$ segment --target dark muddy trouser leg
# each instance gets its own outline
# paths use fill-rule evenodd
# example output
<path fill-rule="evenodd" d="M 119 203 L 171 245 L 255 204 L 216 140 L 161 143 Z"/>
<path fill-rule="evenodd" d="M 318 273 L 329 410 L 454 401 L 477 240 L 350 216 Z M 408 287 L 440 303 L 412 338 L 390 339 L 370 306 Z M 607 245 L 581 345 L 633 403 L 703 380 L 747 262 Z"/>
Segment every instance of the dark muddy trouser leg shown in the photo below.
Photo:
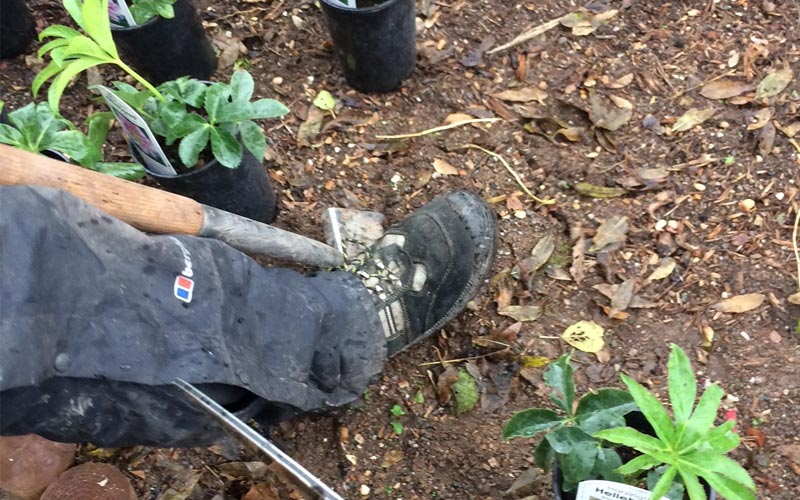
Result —
<path fill-rule="evenodd" d="M 106 447 L 131 445 L 190 446 L 213 442 L 222 432 L 169 384 L 180 377 L 218 396 L 247 419 L 263 407 L 305 412 L 340 405 L 357 398 L 385 361 L 385 342 L 370 296 L 352 274 L 334 271 L 309 277 L 284 269 L 264 269 L 245 255 L 218 241 L 191 236 L 148 236 L 58 190 L 0 186 L 0 434 L 36 433 L 55 441 L 89 441 Z"/>

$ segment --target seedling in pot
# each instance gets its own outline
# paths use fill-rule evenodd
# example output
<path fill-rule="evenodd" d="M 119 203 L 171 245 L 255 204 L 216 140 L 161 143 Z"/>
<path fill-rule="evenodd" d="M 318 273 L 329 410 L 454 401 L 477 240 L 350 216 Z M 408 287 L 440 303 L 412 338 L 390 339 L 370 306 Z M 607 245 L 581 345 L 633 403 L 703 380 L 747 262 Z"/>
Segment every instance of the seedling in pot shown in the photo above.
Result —
<path fill-rule="evenodd" d="M 613 470 L 622 465 L 622 460 L 615 449 L 592 435 L 600 430 L 625 425 L 625 415 L 637 408 L 629 393 L 618 389 L 606 388 L 585 395 L 579 399 L 576 407 L 572 365 L 567 354 L 550 364 L 544 375 L 545 382 L 553 390 L 549 398 L 561 413 L 543 408 L 528 409 L 514 414 L 503 430 L 503 439 L 522 437 L 530 438 L 542 433 L 546 433 L 534 451 L 535 464 L 547 471 L 555 460 L 558 464 L 564 479 L 562 489 L 567 492 L 576 489 L 579 482 L 588 479 L 602 478 L 620 482 L 624 477 Z"/>
<path fill-rule="evenodd" d="M 136 110 L 147 122 L 154 134 L 163 138 L 167 147 L 178 142 L 178 155 L 183 165 L 188 168 L 196 166 L 203 152 L 208 150 L 221 165 L 235 169 L 242 161 L 244 147 L 259 159 L 263 158 L 266 148 L 266 139 L 262 130 L 255 120 L 279 117 L 287 113 L 289 109 L 274 99 L 260 99 L 252 101 L 254 82 L 252 77 L 247 71 L 235 71 L 229 83 L 205 83 L 187 78 L 182 78 L 162 84 L 159 88 L 164 100 L 159 99 L 124 83 L 115 83 L 116 95 Z"/>
<path fill-rule="evenodd" d="M 112 117 L 109 113 L 96 113 L 88 119 L 88 135 L 83 134 L 73 123 L 54 113 L 46 103 L 30 103 L 25 106 L 8 114 L 8 123 L 0 124 L 0 143 L 5 144 L 34 153 L 46 154 L 50 152 L 65 156 L 87 168 L 126 179 L 137 179 L 143 177 L 144 171 L 140 165 L 133 163 L 113 163 L 103 162 L 102 146 L 105 140 Z"/>
<path fill-rule="evenodd" d="M 671 490 L 675 481 L 682 484 L 691 500 L 706 500 L 706 493 L 700 482 L 700 477 L 728 500 L 755 500 L 755 484 L 746 471 L 736 462 L 725 455 L 739 445 L 739 437 L 731 430 L 736 423 L 730 420 L 717 427 L 713 426 L 724 392 L 716 383 L 707 387 L 695 407 L 697 383 L 688 358 L 680 347 L 673 345 L 668 364 L 668 383 L 669 397 L 673 412 L 672 419 L 658 399 L 632 378 L 622 375 L 622 379 L 634 400 L 654 430 L 655 436 L 647 435 L 629 427 L 620 427 L 601 430 L 594 433 L 594 437 L 632 448 L 642 454 L 616 470 L 619 474 L 630 475 L 661 468 L 660 479 L 652 481 L 651 500 L 659 500 Z"/>
<path fill-rule="evenodd" d="M 62 94 L 72 79 L 89 68 L 104 64 L 116 65 L 142 85 L 157 98 L 162 99 L 158 90 L 129 66 L 121 60 L 112 37 L 108 11 L 108 0 L 63 0 L 64 5 L 73 20 L 84 33 L 63 25 L 52 25 L 41 32 L 38 39 L 54 38 L 39 49 L 38 56 L 50 55 L 51 61 L 33 80 L 32 89 L 35 97 L 45 82 L 52 80 L 48 93 L 48 102 L 54 111 L 58 110 Z"/>

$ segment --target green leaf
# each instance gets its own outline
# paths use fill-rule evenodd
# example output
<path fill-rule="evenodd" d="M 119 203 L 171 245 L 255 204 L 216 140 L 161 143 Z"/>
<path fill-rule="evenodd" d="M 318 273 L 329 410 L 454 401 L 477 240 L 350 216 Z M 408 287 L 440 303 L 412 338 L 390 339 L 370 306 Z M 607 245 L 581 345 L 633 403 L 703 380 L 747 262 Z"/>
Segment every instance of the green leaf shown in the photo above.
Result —
<path fill-rule="evenodd" d="M 648 470 L 663 463 L 663 462 L 649 455 L 641 455 L 629 461 L 625 464 L 617 469 L 617 472 L 622 475 L 630 475 L 642 471 Z"/>
<path fill-rule="evenodd" d="M 78 26 L 85 30 L 85 26 L 83 18 L 82 9 L 82 0 L 63 0 L 63 4 L 65 8 Z"/>
<path fill-rule="evenodd" d="M 392 415 L 397 417 L 400 416 L 406 415 L 406 413 L 403 408 L 399 405 L 398 406 L 397 404 L 392 407 L 390 411 Z"/>
<path fill-rule="evenodd" d="M 104 62 L 109 62 L 113 63 L 113 59 L 109 57 L 107 53 L 94 41 L 89 38 L 82 36 L 72 38 L 66 48 L 67 57 L 71 60 L 86 56 L 100 60 Z"/>
<path fill-rule="evenodd" d="M 52 40 L 44 45 L 38 50 L 37 54 L 40 59 L 44 55 L 59 47 L 65 47 L 70 43 L 71 39 L 60 38 Z"/>
<path fill-rule="evenodd" d="M 568 416 L 573 417 L 573 407 L 575 395 L 573 377 L 573 370 L 570 364 L 570 359 L 568 355 L 563 355 L 551 364 L 546 370 L 543 377 L 548 386 L 555 390 L 550 395 L 550 399 L 553 403 L 566 412 Z"/>
<path fill-rule="evenodd" d="M 230 84 L 232 97 L 234 101 L 249 102 L 253 94 L 254 88 L 254 82 L 252 77 L 248 71 L 235 71 L 231 78 Z"/>
<path fill-rule="evenodd" d="M 273 99 L 268 99 L 264 98 L 256 101 L 252 103 L 253 114 L 251 118 L 254 119 L 265 119 L 279 117 L 288 113 L 289 109 L 281 103 Z"/>
<path fill-rule="evenodd" d="M 205 100 L 204 107 L 207 114 L 209 123 L 213 125 L 217 122 L 218 115 L 223 106 L 227 103 L 230 97 L 230 89 L 227 85 L 220 83 L 215 83 L 207 88 L 205 95 Z"/>
<path fill-rule="evenodd" d="M 49 37 L 63 39 L 68 43 L 70 39 L 78 36 L 82 36 L 80 32 L 72 28 L 61 25 L 51 25 L 40 32 L 39 39 L 42 40 Z M 40 58 L 46 51 L 44 49 L 46 45 L 37 52 Z"/>
<path fill-rule="evenodd" d="M 99 162 L 90 167 L 93 170 L 127 180 L 137 180 L 143 178 L 145 175 L 145 170 L 143 166 L 137 163 L 121 163 Z"/>
<path fill-rule="evenodd" d="M 211 146 L 214 157 L 224 166 L 228 168 L 237 168 L 242 160 L 242 147 L 238 140 L 230 133 L 220 129 L 211 127 L 210 132 Z"/>
<path fill-rule="evenodd" d="M 664 452 L 668 449 L 663 442 L 652 436 L 640 432 L 630 427 L 618 427 L 599 431 L 592 434 L 596 438 L 601 439 L 633 448 L 645 454 L 653 454 L 657 452 Z"/>
<path fill-rule="evenodd" d="M 323 110 L 329 111 L 333 111 L 336 103 L 335 100 L 329 91 L 321 89 L 313 101 L 313 105 Z"/>
<path fill-rule="evenodd" d="M 685 489 L 682 482 L 679 480 L 673 480 L 670 487 L 664 496 L 672 500 L 684 500 Z M 662 476 L 664 472 L 669 466 L 663 465 L 648 471 L 646 481 L 648 490 L 652 491 L 658 481 Z"/>
<path fill-rule="evenodd" d="M 37 97 L 38 93 L 40 89 L 43 84 L 62 70 L 62 67 L 55 63 L 56 62 L 51 62 L 42 70 L 35 76 L 32 85 L 32 93 L 33 97 Z"/>
<path fill-rule="evenodd" d="M 241 123 L 239 127 L 240 137 L 244 146 L 248 150 L 260 161 L 264 158 L 267 146 L 264 134 L 261 128 L 255 123 L 249 120 Z"/>
<path fill-rule="evenodd" d="M 680 445 L 682 447 L 690 445 L 700 437 L 706 435 L 712 426 L 717 414 L 724 392 L 717 384 L 713 384 L 706 388 L 701 397 L 690 418 L 686 423 L 684 435 L 681 439 Z"/>
<path fill-rule="evenodd" d="M 83 5 L 81 11 L 84 23 L 82 27 L 87 34 L 95 41 L 100 48 L 114 58 L 118 58 L 117 49 L 112 37 L 108 12 L 108 0 L 83 0 Z"/>
<path fill-rule="evenodd" d="M 77 60 L 64 66 L 62 71 L 56 76 L 48 90 L 48 102 L 50 106 L 54 111 L 58 110 L 61 97 L 64 91 L 74 77 L 85 70 L 103 63 L 104 62 L 93 58 L 86 58 Z"/>
<path fill-rule="evenodd" d="M 710 450 L 722 455 L 736 448 L 740 442 L 739 436 L 731 430 L 735 425 L 735 421 L 729 420 L 721 425 L 710 430 L 702 437 L 698 447 L 701 451 Z"/>
<path fill-rule="evenodd" d="M 754 490 L 746 489 L 741 483 L 717 473 L 707 471 L 702 476 L 708 483 L 708 484 L 727 500 L 755 500 L 756 496 Z"/>
<path fill-rule="evenodd" d="M 237 123 L 249 119 L 252 115 L 252 107 L 251 103 L 244 101 L 232 101 L 221 106 L 218 112 L 217 119 L 217 123 Z"/>
<path fill-rule="evenodd" d="M 476 383 L 472 376 L 464 369 L 459 369 L 458 378 L 453 385 L 453 390 L 455 397 L 456 404 L 455 411 L 458 414 L 471 410 L 477 404 L 479 397 Z"/>
<path fill-rule="evenodd" d="M 628 388 L 630 393 L 640 410 L 645 416 L 653 428 L 657 436 L 663 441 L 667 443 L 673 442 L 675 438 L 675 430 L 669 416 L 664 407 L 657 399 L 640 384 L 633 379 L 623 374 L 621 378 Z"/>
<path fill-rule="evenodd" d="M 62 153 L 75 160 L 82 163 L 89 153 L 90 148 L 87 137 L 79 131 L 75 130 L 69 131 L 60 131 L 51 135 L 45 140 L 40 143 L 41 150 L 53 150 Z"/>
<path fill-rule="evenodd" d="M 197 165 L 199 154 L 207 147 L 211 126 L 204 126 L 189 134 L 181 140 L 179 147 L 179 156 L 184 165 L 191 168 Z"/>
<path fill-rule="evenodd" d="M 680 476 L 690 500 L 707 500 L 705 490 L 699 481 L 698 476 L 680 468 L 679 471 Z"/>
<path fill-rule="evenodd" d="M 616 450 L 609 448 L 599 448 L 598 450 L 597 457 L 593 471 L 593 475 L 612 481 L 622 482 L 624 477 L 615 470 L 622 466 L 622 461 Z"/>
<path fill-rule="evenodd" d="M 738 463 L 726 456 L 711 452 L 695 452 L 685 455 L 681 459 L 681 465 L 688 462 L 697 467 L 696 473 L 702 476 L 705 475 L 699 471 L 711 471 L 725 476 L 752 490 L 756 488 L 755 484 L 745 469 L 741 467 Z"/>
<path fill-rule="evenodd" d="M 16 129 L 6 124 L 0 124 L 0 143 L 1 143 L 16 147 L 22 147 L 24 139 L 21 133 Z"/>
<path fill-rule="evenodd" d="M 678 472 L 678 468 L 670 464 L 666 469 L 663 474 L 654 487 L 651 492 L 650 498 L 661 500 L 671 488 L 672 483 Z"/>
<path fill-rule="evenodd" d="M 697 388 L 697 383 L 688 358 L 684 351 L 678 346 L 673 343 L 668 363 L 668 387 L 670 400 L 676 425 L 679 426 L 687 421 L 691 415 L 695 400 Z"/>
<path fill-rule="evenodd" d="M 625 425 L 624 416 L 637 408 L 629 393 L 616 389 L 600 389 L 595 393 L 586 395 L 579 400 L 577 410 L 575 415 L 579 426 L 583 431 L 590 435 L 597 431 L 614 427 L 621 427 Z"/>
<path fill-rule="evenodd" d="M 402 423 L 397 421 L 393 421 L 392 420 L 391 425 L 396 435 L 400 435 L 403 433 L 404 427 Z"/>
<path fill-rule="evenodd" d="M 508 421 L 503 430 L 503 439 L 506 440 L 513 438 L 522 437 L 528 438 L 532 437 L 538 433 L 549 429 L 563 422 L 559 415 L 550 410 L 544 409 L 528 409 L 516 413 Z"/>
<path fill-rule="evenodd" d="M 542 439 L 534 451 L 534 463 L 548 473 L 555 454 L 547 439 Z"/>
<path fill-rule="evenodd" d="M 563 490 L 570 491 L 576 487 L 578 482 L 586 479 L 594 468 L 598 450 L 596 441 L 576 427 L 561 427 L 549 433 L 544 437 L 557 454 L 564 478 Z"/>

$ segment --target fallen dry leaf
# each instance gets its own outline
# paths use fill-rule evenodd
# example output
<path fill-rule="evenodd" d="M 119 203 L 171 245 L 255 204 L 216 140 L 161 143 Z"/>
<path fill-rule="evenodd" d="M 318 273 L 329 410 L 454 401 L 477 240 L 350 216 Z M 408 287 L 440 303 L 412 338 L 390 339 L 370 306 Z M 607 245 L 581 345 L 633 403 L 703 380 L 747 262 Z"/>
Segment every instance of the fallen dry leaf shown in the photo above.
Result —
<path fill-rule="evenodd" d="M 788 300 L 791 304 L 800 305 L 800 292 L 798 292 L 793 294 L 788 297 Z"/>
<path fill-rule="evenodd" d="M 694 127 L 701 124 L 712 117 L 716 112 L 716 108 L 707 108 L 703 109 L 695 108 L 691 108 L 675 121 L 672 127 L 672 132 L 680 132 L 692 129 Z"/>
<path fill-rule="evenodd" d="M 758 429 L 752 427 L 748 427 L 745 431 L 745 435 L 751 438 L 756 445 L 760 448 L 764 447 L 766 441 L 766 437 L 762 431 Z"/>
<path fill-rule="evenodd" d="M 749 83 L 740 81 L 723 79 L 709 83 L 703 86 L 700 92 L 701 95 L 710 99 L 725 99 L 737 96 L 751 91 L 755 89 L 755 86 Z"/>
<path fill-rule="evenodd" d="M 753 114 L 753 121 L 747 126 L 747 130 L 757 130 L 763 128 L 769 121 L 772 117 L 773 112 L 771 108 L 762 108 Z"/>
<path fill-rule="evenodd" d="M 763 157 L 765 157 L 771 153 L 773 148 L 776 135 L 776 129 L 772 122 L 769 120 L 761 130 L 758 140 L 758 148 L 759 154 Z"/>
<path fill-rule="evenodd" d="M 735 296 L 721 301 L 715 304 L 713 308 L 720 312 L 727 313 L 740 313 L 750 311 L 760 306 L 767 298 L 765 294 L 757 293 L 753 293 Z"/>
<path fill-rule="evenodd" d="M 628 101 L 624 99 L 616 97 L 607 98 L 595 92 L 590 95 L 590 120 L 598 127 L 612 131 L 616 131 L 623 125 L 629 121 L 632 115 L 632 104 Z"/>
<path fill-rule="evenodd" d="M 583 320 L 573 324 L 566 328 L 561 337 L 570 345 L 584 352 L 595 353 L 601 350 L 604 346 L 604 330 L 602 326 L 592 321 Z"/>
<path fill-rule="evenodd" d="M 540 239 L 531 251 L 531 256 L 525 259 L 519 264 L 521 271 L 526 274 L 530 274 L 534 272 L 544 265 L 550 258 L 555 248 L 555 241 L 552 234 L 547 234 L 541 239 Z"/>
<path fill-rule="evenodd" d="M 498 314 L 510 317 L 517 321 L 522 322 L 536 321 L 543 313 L 541 306 L 531 305 L 510 305 L 498 310 Z"/>
<path fill-rule="evenodd" d="M 474 117 L 468 114 L 458 112 L 460 113 L 454 113 L 450 114 L 444 119 L 443 124 L 448 125 L 450 124 L 474 119 Z"/>
<path fill-rule="evenodd" d="M 611 215 L 598 228 L 596 233 L 592 241 L 592 245 L 589 251 L 598 252 L 611 244 L 620 243 L 625 240 L 628 229 L 628 221 L 626 216 Z"/>
<path fill-rule="evenodd" d="M 506 90 L 492 95 L 491 96 L 504 101 L 517 102 L 527 102 L 536 101 L 543 105 L 548 93 L 536 87 L 526 87 L 526 88 Z"/>
<path fill-rule="evenodd" d="M 278 492 L 272 487 L 265 483 L 254 483 L 243 497 L 242 495 L 242 500 L 279 500 Z"/>
<path fill-rule="evenodd" d="M 669 277 L 672 273 L 676 267 L 676 263 L 674 259 L 668 257 L 662 259 L 659 264 L 647 278 L 647 281 L 654 281 L 663 279 Z"/>
<path fill-rule="evenodd" d="M 785 135 L 790 138 L 792 138 L 800 132 L 800 121 L 796 121 L 785 126 L 780 126 L 782 125 L 776 123 L 776 127 Z"/>
<path fill-rule="evenodd" d="M 398 463 L 402 461 L 405 457 L 404 453 L 400 450 L 390 450 L 385 454 L 381 463 L 381 468 L 387 468 Z"/>
<path fill-rule="evenodd" d="M 609 88 L 614 89 L 619 89 L 623 88 L 632 83 L 634 77 L 633 73 L 629 73 L 605 85 Z"/>
<path fill-rule="evenodd" d="M 789 68 L 784 68 L 768 75 L 760 82 L 756 90 L 756 99 L 772 97 L 782 92 L 789 84 L 793 78 L 793 71 Z"/>
<path fill-rule="evenodd" d="M 433 166 L 436 172 L 442 175 L 458 175 L 459 173 L 458 169 L 445 160 L 437 158 L 433 160 Z"/>

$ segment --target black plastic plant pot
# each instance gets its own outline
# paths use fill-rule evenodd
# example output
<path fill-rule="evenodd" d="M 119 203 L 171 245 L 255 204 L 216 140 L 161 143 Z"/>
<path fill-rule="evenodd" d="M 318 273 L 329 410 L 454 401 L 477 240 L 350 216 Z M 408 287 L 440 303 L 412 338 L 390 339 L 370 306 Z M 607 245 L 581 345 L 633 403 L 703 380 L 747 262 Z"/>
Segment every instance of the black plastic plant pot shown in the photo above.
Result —
<path fill-rule="evenodd" d="M 25 52 L 36 35 L 35 24 L 34 20 L 26 5 L 25 0 L 0 0 L 0 59 L 6 59 L 15 57 Z"/>
<path fill-rule="evenodd" d="M 263 164 L 244 147 L 242 161 L 237 168 L 228 168 L 213 160 L 201 167 L 197 167 L 175 176 L 166 176 L 147 170 L 148 174 L 165 190 L 191 198 L 203 204 L 211 206 L 261 222 L 271 223 L 276 215 L 276 195 Z M 132 154 L 140 164 L 145 165 L 137 153 L 135 147 L 131 147 Z"/>
<path fill-rule="evenodd" d="M 156 16 L 143 24 L 129 28 L 112 28 L 112 34 L 123 59 L 156 85 L 183 76 L 188 76 L 198 79 L 207 79 L 215 72 L 217 61 L 215 53 L 195 10 L 188 0 L 177 0 L 173 5 L 175 16 L 171 20 Z"/>
<path fill-rule="evenodd" d="M 376 93 L 393 91 L 399 87 L 402 81 L 410 76 L 414 70 L 416 57 L 415 38 L 415 0 L 358 0 L 360 7 L 349 8 L 339 0 L 321 0 L 321 4 L 336 53 L 348 84 L 359 91 Z"/>
<path fill-rule="evenodd" d="M 555 500 L 575 500 L 576 496 L 576 491 L 562 491 L 563 477 L 558 461 L 554 461 L 552 465 L 552 478 L 553 496 Z M 655 435 L 655 431 L 645 417 L 640 411 L 635 411 L 625 415 L 626 425 L 648 435 Z M 717 500 L 716 490 L 711 489 L 701 478 L 700 480 L 702 485 L 704 486 L 708 500 Z"/>

